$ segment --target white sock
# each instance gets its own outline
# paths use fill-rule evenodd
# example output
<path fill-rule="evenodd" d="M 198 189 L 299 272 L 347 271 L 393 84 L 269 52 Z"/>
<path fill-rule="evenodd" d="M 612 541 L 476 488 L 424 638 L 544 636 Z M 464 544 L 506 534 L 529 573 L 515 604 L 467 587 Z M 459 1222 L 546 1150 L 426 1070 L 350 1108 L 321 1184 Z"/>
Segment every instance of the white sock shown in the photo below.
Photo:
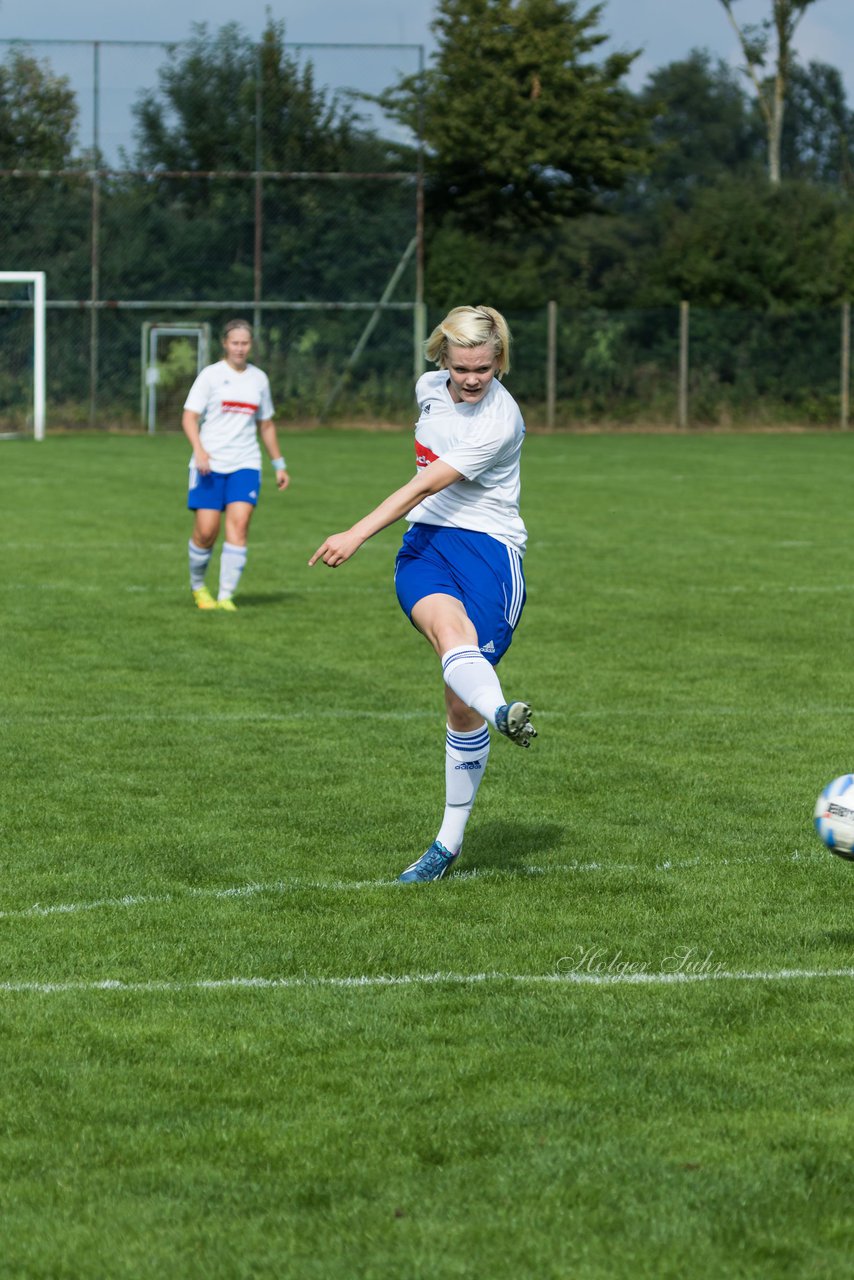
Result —
<path fill-rule="evenodd" d="M 230 599 L 236 590 L 247 559 L 247 548 L 224 542 L 221 556 L 218 600 Z"/>
<path fill-rule="evenodd" d="M 446 776 L 446 805 L 442 823 L 437 839 L 445 848 L 454 853 L 458 853 L 462 844 L 464 832 L 488 759 L 490 747 L 489 730 L 485 724 L 472 732 L 457 732 L 447 727 L 445 768 Z"/>
<path fill-rule="evenodd" d="M 190 538 L 189 545 L 189 566 L 191 590 L 195 591 L 201 589 L 205 583 L 205 575 L 212 553 L 212 548 L 200 548 Z"/>
<path fill-rule="evenodd" d="M 467 706 L 475 710 L 494 727 L 496 709 L 506 703 L 495 669 L 483 656 L 477 648 L 471 645 L 462 645 L 448 651 L 442 656 L 443 680 Z"/>

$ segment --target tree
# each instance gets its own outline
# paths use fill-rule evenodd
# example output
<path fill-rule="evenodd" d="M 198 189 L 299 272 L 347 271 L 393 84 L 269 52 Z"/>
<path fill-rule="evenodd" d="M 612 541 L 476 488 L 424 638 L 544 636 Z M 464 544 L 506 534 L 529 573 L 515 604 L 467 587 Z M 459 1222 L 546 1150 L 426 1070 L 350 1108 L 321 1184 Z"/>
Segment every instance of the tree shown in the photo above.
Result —
<path fill-rule="evenodd" d="M 270 19 L 258 45 L 234 22 L 215 32 L 195 23 L 190 41 L 172 48 L 156 89 L 143 94 L 136 105 L 136 167 L 149 170 L 199 172 L 200 178 L 164 178 L 127 192 L 140 214 L 124 214 L 125 238 L 136 238 L 132 267 L 144 277 L 134 288 L 198 297 L 214 288 L 233 296 L 253 296 L 258 188 L 250 178 L 202 177 L 217 170 L 290 172 L 387 171 L 393 166 L 391 152 L 363 123 L 352 104 L 316 85 L 311 63 L 303 65 L 286 51 L 283 24 Z M 272 179 L 263 182 L 264 287 L 290 299 L 356 297 L 360 288 L 377 297 L 409 239 L 414 225 L 414 192 L 407 190 L 405 212 L 400 188 L 392 184 Z"/>
<path fill-rule="evenodd" d="M 642 190 L 683 204 L 699 188 L 719 180 L 724 175 L 758 170 L 762 154 L 762 131 L 758 128 L 752 105 L 733 72 L 722 60 L 713 61 L 707 50 L 693 50 L 687 58 L 663 66 L 650 75 L 639 97 L 652 113 L 651 135 L 654 151 L 649 176 L 641 180 Z"/>
<path fill-rule="evenodd" d="M 739 26 L 733 11 L 734 0 L 720 0 L 737 35 L 747 63 L 746 71 L 754 86 L 758 102 L 766 128 L 768 149 L 768 173 L 772 185 L 779 185 L 781 178 L 781 148 L 786 92 L 790 77 L 793 57 L 792 43 L 795 29 L 806 11 L 817 0 L 771 0 L 772 16 L 757 24 Z M 773 76 L 762 81 L 760 74 L 768 60 L 772 29 L 776 38 Z"/>
<path fill-rule="evenodd" d="M 784 174 L 822 184 L 836 186 L 850 191 L 854 186 L 854 112 L 848 107 L 843 80 L 839 69 L 813 60 L 805 69 L 795 63 L 791 70 L 787 105 L 781 143 L 781 163 Z"/>
<path fill-rule="evenodd" d="M 576 0 L 440 0 L 433 27 L 438 43 L 433 66 L 421 76 L 406 77 L 378 99 L 389 114 L 425 140 L 430 208 L 437 222 L 449 213 L 465 229 L 499 231 L 522 230 L 580 213 L 596 204 L 602 193 L 618 189 L 645 160 L 646 114 L 623 82 L 637 54 L 616 53 L 597 64 L 591 57 L 607 37 L 596 29 L 603 5 L 581 14 Z"/>
<path fill-rule="evenodd" d="M 0 168 L 24 170 L 79 170 L 80 176 L 9 177 L 1 180 L 0 257 L 6 266 L 45 267 L 50 270 L 50 289 L 55 295 L 67 290 L 84 297 L 88 282 L 88 225 L 89 193 L 83 161 L 75 156 L 78 118 L 77 102 L 68 79 L 55 73 L 48 62 L 38 60 L 24 47 L 14 45 L 0 65 Z"/>
<path fill-rule="evenodd" d="M 85 297 L 89 282 L 90 244 L 89 233 L 91 198 L 83 161 L 75 155 L 78 118 L 77 103 L 68 79 L 55 73 L 48 62 L 36 59 L 26 47 L 13 45 L 0 65 L 0 168 L 37 171 L 78 170 L 80 174 L 5 177 L 0 180 L 0 259 L 5 269 L 45 269 L 50 296 Z M 19 400 L 26 391 L 16 384 L 12 370 L 29 368 L 32 339 L 29 324 L 20 324 L 18 312 L 9 310 L 0 315 L 0 341 L 4 354 L 4 379 Z M 67 350 L 72 379 L 87 366 L 79 357 L 79 317 L 51 315 L 51 331 L 59 356 L 48 363 L 49 394 L 54 395 L 63 373 L 61 353 Z"/>
<path fill-rule="evenodd" d="M 675 216 L 657 257 L 656 271 L 673 300 L 684 297 L 701 306 L 770 311 L 831 307 L 850 293 L 852 287 L 850 218 L 845 202 L 837 193 L 793 180 L 778 188 L 734 178 L 699 192 L 690 209 Z"/>
<path fill-rule="evenodd" d="M 158 88 L 142 94 L 135 107 L 137 147 L 136 159 L 139 166 L 184 170 L 324 169 L 347 168 L 353 153 L 367 140 L 353 107 L 315 85 L 312 64 L 301 65 L 286 52 L 284 24 L 270 19 L 258 45 L 234 22 L 212 34 L 205 23 L 195 23 L 190 41 L 171 47 L 168 61 L 160 71 Z"/>
<path fill-rule="evenodd" d="M 13 46 L 0 68 L 0 167 L 26 169 L 64 168 L 70 165 L 76 138 L 78 110 L 75 96 L 67 78 L 54 73 L 47 62 L 37 60 L 21 47 Z"/>

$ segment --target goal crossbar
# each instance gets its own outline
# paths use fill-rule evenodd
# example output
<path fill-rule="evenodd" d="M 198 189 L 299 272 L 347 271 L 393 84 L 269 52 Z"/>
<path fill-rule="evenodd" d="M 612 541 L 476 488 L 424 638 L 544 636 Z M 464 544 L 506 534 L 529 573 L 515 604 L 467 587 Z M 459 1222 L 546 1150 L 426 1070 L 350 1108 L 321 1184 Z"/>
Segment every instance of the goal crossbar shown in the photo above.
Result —
<path fill-rule="evenodd" d="M 25 271 L 0 271 L 0 283 L 29 283 L 33 288 L 34 335 L 33 340 L 33 416 L 34 438 L 38 441 L 43 440 L 45 435 L 45 407 L 46 399 L 45 376 L 45 320 L 46 276 L 44 271 L 31 272 Z"/>

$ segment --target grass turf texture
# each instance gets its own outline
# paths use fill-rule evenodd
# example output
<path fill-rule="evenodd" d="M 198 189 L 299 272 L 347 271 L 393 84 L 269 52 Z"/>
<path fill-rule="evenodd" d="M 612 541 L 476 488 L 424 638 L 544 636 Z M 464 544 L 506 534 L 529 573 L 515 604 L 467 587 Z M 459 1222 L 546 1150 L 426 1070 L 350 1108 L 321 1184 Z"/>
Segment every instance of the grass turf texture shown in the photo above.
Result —
<path fill-rule="evenodd" d="M 335 432 L 288 436 L 293 489 L 279 496 L 267 475 L 236 616 L 194 610 L 186 581 L 183 439 L 62 438 L 0 445 L 0 491 L 7 529 L 2 649 L 0 981 L 4 1275 L 34 1277 L 709 1277 L 849 1276 L 851 1227 L 850 1002 L 852 969 L 852 867 L 822 850 L 810 827 L 819 788 L 854 765 L 849 665 L 854 568 L 845 477 L 854 443 L 843 436 L 530 437 L 525 447 L 523 500 L 530 531 L 527 611 L 501 672 L 506 694 L 532 700 L 541 735 L 528 753 L 496 740 L 457 874 L 436 885 L 403 889 L 393 879 L 434 838 L 442 806 L 444 726 L 438 663 L 398 611 L 390 580 L 399 528 L 379 535 L 342 569 L 305 568 L 311 551 L 409 476 L 411 439 Z"/>

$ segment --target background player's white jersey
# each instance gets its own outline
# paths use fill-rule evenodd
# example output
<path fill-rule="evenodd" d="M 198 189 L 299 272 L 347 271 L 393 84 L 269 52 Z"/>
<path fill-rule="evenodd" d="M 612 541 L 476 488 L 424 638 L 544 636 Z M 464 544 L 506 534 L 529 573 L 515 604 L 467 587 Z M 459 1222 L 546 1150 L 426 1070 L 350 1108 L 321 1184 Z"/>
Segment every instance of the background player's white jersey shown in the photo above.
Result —
<path fill-rule="evenodd" d="M 200 439 L 203 447 L 210 456 L 212 471 L 227 474 L 246 468 L 261 469 L 261 452 L 257 435 L 257 423 L 273 418 L 274 412 L 269 382 L 266 373 L 249 363 L 243 372 L 236 372 L 224 359 L 203 369 L 191 387 L 184 408 L 201 415 Z"/>
<path fill-rule="evenodd" d="M 422 374 L 416 385 L 416 398 L 421 412 L 415 428 L 416 464 L 420 468 L 439 458 L 466 477 L 424 500 L 408 513 L 408 521 L 484 532 L 524 554 L 528 534 L 519 512 L 520 480 L 520 454 L 526 428 L 516 401 L 495 377 L 480 402 L 457 404 L 451 397 L 446 369 Z"/>

